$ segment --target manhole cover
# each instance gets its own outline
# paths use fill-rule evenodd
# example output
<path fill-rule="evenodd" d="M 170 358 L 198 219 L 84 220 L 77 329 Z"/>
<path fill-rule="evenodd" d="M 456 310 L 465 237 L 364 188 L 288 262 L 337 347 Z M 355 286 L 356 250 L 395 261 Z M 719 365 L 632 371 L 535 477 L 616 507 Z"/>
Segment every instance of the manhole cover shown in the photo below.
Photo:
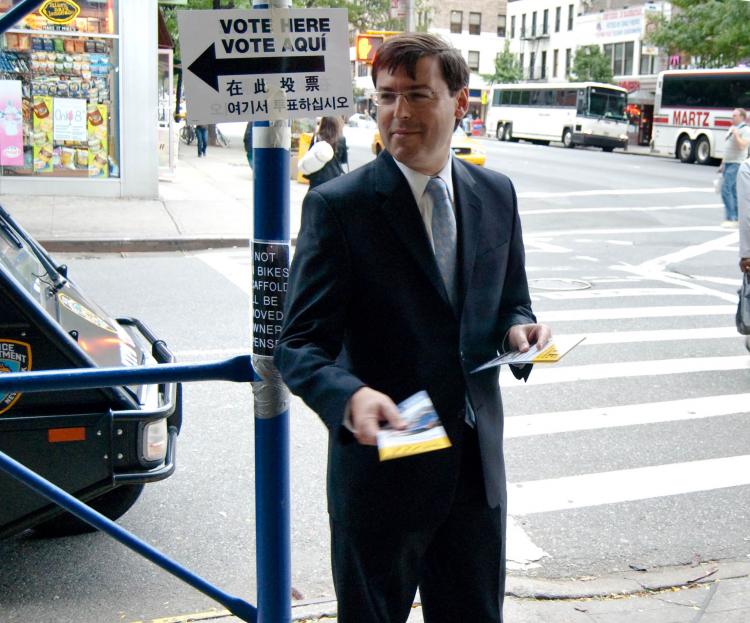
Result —
<path fill-rule="evenodd" d="M 587 281 L 574 279 L 552 278 L 538 278 L 529 280 L 529 284 L 530 288 L 539 290 L 560 291 L 564 291 L 583 290 L 591 288 L 591 284 Z"/>

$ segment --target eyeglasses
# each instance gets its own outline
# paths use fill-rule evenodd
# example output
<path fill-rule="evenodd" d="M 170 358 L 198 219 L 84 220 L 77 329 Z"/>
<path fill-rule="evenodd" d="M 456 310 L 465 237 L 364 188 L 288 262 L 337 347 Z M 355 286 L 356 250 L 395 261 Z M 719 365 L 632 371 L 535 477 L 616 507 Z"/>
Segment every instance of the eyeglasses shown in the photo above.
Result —
<path fill-rule="evenodd" d="M 373 102 L 378 106 L 395 106 L 397 102 L 398 97 L 402 96 L 411 107 L 415 108 L 426 107 L 433 103 L 440 96 L 428 88 L 420 88 L 403 91 L 375 91 L 372 96 Z"/>

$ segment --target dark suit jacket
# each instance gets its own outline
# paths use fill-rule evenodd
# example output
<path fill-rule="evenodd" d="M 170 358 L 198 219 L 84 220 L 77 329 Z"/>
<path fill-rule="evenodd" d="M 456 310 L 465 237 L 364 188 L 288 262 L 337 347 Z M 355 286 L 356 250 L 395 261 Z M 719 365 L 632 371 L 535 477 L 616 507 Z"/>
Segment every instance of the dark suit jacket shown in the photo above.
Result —
<path fill-rule="evenodd" d="M 503 419 L 497 368 L 474 375 L 468 371 L 497 354 L 508 328 L 515 324 L 534 322 L 524 268 L 524 251 L 514 188 L 506 176 L 453 159 L 453 179 L 458 221 L 460 313 L 455 312 L 447 298 L 421 216 L 408 184 L 389 153 L 383 152 L 375 161 L 307 193 L 303 206 L 302 222 L 287 292 L 284 327 L 275 351 L 275 362 L 289 388 L 317 412 L 329 429 L 328 500 L 332 518 L 352 527 L 425 526 L 430 520 L 440 521 L 447 513 L 455 491 L 462 438 L 465 397 L 467 393 L 475 411 L 488 504 L 505 504 L 505 474 L 502 453 Z M 423 389 L 428 392 L 453 444 L 450 449 L 379 463 L 376 448 L 359 445 L 342 424 L 347 400 L 363 384 L 382 392 L 398 402 Z"/>

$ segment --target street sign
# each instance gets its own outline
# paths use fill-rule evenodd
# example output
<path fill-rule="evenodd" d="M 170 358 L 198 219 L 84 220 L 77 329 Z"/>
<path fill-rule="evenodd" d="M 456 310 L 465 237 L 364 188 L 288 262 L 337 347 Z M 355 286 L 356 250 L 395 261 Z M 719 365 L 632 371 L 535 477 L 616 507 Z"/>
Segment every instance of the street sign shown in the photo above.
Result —
<path fill-rule="evenodd" d="M 305 117 L 350 115 L 354 111 L 348 37 L 348 18 L 346 9 L 256 9 L 250 10 L 177 11 L 188 122 L 205 124 L 229 121 L 258 121 Z"/>

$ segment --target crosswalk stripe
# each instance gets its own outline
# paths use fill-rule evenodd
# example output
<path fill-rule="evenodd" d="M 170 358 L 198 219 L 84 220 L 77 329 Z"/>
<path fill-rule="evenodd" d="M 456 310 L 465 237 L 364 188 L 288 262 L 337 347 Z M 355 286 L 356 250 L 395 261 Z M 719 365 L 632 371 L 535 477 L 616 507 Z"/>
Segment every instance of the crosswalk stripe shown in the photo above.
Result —
<path fill-rule="evenodd" d="M 590 364 L 586 365 L 570 366 L 559 365 L 547 367 L 542 364 L 537 365 L 524 385 L 537 385 L 619 378 L 628 378 L 646 376 L 658 376 L 713 371 L 750 370 L 750 357 L 744 356 L 712 357 L 681 359 L 670 359 Z M 511 386 L 517 382 L 506 365 L 501 368 L 501 384 Z"/>
<path fill-rule="evenodd" d="M 729 457 L 677 463 L 532 481 L 517 482 L 508 485 L 508 513 L 516 516 L 617 503 L 698 492 L 750 484 L 750 455 Z"/>
<path fill-rule="evenodd" d="M 670 329 L 610 332 L 555 334 L 555 337 L 564 337 L 574 343 L 583 339 L 582 346 L 617 344 L 647 342 L 680 341 L 689 339 L 691 341 L 711 339 L 737 338 L 738 334 L 735 326 L 683 329 Z"/>
<path fill-rule="evenodd" d="M 659 306 L 615 308 L 608 309 L 602 308 L 548 311 L 539 311 L 538 316 L 540 322 L 553 322 L 591 320 L 607 320 L 629 318 L 638 318 L 673 317 L 719 315 L 734 315 L 737 305 L 708 305 L 706 306 Z"/>
<path fill-rule="evenodd" d="M 716 209 L 721 207 L 722 203 L 709 203 L 707 204 L 690 204 L 670 206 L 621 206 L 589 207 L 571 207 L 562 205 L 554 208 L 524 209 L 518 210 L 521 216 L 552 214 L 589 213 L 638 212 L 675 211 L 702 209 Z"/>
<path fill-rule="evenodd" d="M 667 194 L 671 195 L 679 193 L 714 193 L 713 187 L 684 187 L 662 188 L 620 189 L 604 189 L 554 192 L 534 191 L 518 192 L 518 198 L 543 198 L 566 197 L 603 196 L 621 196 L 652 195 Z"/>
<path fill-rule="evenodd" d="M 552 300 L 572 300 L 609 298 L 671 296 L 705 296 L 704 292 L 684 287 L 678 288 L 615 288 L 545 291 L 537 289 L 532 286 L 532 300 L 542 298 Z"/>
<path fill-rule="evenodd" d="M 504 425 L 505 429 L 504 438 L 509 439 L 541 435 L 547 435 L 585 430 L 593 430 L 716 417 L 750 412 L 750 392 L 741 394 L 719 395 L 669 401 L 644 403 L 616 406 L 606 406 L 588 409 L 552 412 L 520 416 L 506 417 Z"/>

